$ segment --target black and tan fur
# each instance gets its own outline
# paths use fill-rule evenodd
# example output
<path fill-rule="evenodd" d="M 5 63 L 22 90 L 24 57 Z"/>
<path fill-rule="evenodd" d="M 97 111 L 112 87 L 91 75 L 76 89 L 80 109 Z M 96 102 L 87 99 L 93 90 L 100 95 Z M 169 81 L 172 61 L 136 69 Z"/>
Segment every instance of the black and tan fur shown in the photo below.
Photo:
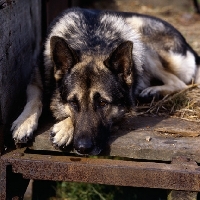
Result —
<path fill-rule="evenodd" d="M 77 8 L 67 10 L 54 20 L 49 30 L 48 36 L 46 40 L 44 52 L 45 90 L 43 93 L 40 75 L 37 68 L 36 68 L 31 81 L 27 88 L 27 104 L 22 113 L 14 123 L 12 127 L 14 140 L 19 143 L 27 142 L 32 136 L 34 131 L 37 127 L 39 117 L 41 113 L 42 101 L 42 94 L 49 94 L 50 104 L 50 109 L 55 117 L 58 121 L 53 127 L 51 135 L 51 139 L 54 145 L 60 147 L 65 146 L 73 142 L 74 149 L 79 154 L 85 154 L 96 155 L 100 153 L 109 137 L 110 128 L 115 119 L 122 117 L 130 108 L 134 107 L 134 103 L 135 97 L 146 98 L 158 95 L 162 96 L 186 88 L 189 83 L 193 82 L 200 83 L 199 57 L 196 53 L 187 43 L 181 34 L 172 26 L 166 22 L 159 19 L 148 16 L 131 13 L 121 13 L 102 11 L 86 10 Z M 156 79 L 162 84 L 154 86 L 150 83 Z"/>

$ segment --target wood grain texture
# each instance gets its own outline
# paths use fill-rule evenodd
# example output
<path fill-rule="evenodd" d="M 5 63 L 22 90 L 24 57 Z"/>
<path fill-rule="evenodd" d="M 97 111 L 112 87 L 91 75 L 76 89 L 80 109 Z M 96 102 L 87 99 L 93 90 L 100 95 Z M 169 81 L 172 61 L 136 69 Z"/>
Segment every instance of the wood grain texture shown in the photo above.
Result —
<path fill-rule="evenodd" d="M 40 45 L 41 39 L 41 0 L 14 0 L 16 1 L 9 0 L 5 1 L 1 0 L 0 3 L 0 98 L 1 116 L 3 123 L 8 123 L 9 121 L 14 119 L 18 114 L 14 111 L 19 111 L 20 107 L 22 103 L 21 97 L 25 94 L 25 90 L 30 74 L 33 64 L 34 60 L 38 53 Z"/>
<path fill-rule="evenodd" d="M 194 160 L 200 164 L 200 137 L 191 137 L 189 133 L 188 136 L 184 135 L 184 137 L 173 134 L 161 132 L 157 131 L 157 129 L 162 128 L 173 130 L 175 128 L 177 132 L 179 130 L 187 132 L 187 130 L 196 132 L 200 132 L 200 124 L 198 123 L 190 122 L 175 118 L 149 117 L 132 117 L 124 119 L 121 123 L 116 126 L 113 129 L 110 139 L 106 148 L 102 155 L 110 156 L 129 157 L 127 158 L 150 160 L 167 161 L 171 161 L 173 157 L 178 156 L 185 156 Z M 36 133 L 36 136 L 32 145 L 30 148 L 33 150 L 38 150 L 57 151 L 52 145 L 49 138 L 49 134 L 51 130 L 53 123 L 47 123 L 45 124 L 41 124 L 41 126 Z"/>

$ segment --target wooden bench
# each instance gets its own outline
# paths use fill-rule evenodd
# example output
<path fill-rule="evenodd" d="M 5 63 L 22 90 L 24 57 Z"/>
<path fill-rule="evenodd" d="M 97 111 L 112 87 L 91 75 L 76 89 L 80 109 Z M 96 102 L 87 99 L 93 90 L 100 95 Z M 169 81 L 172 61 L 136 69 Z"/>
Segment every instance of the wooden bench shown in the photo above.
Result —
<path fill-rule="evenodd" d="M 35 60 L 39 52 L 42 33 L 41 14 L 42 4 L 40 0 L 20 0 L 12 1 L 0 0 L 0 112 L 0 147 L 1 151 L 0 164 L 0 200 L 9 199 L 22 199 L 28 183 L 30 179 L 37 180 L 69 181 L 78 182 L 98 183 L 102 184 L 126 186 L 156 188 L 172 190 L 168 198 L 170 200 L 189 199 L 193 200 L 197 198 L 197 192 L 200 191 L 200 167 L 196 164 L 200 162 L 200 124 L 181 120 L 174 118 L 130 116 L 126 118 L 114 127 L 107 147 L 98 158 L 90 157 L 78 157 L 72 152 L 64 153 L 53 148 L 49 139 L 49 132 L 52 126 L 53 122 L 48 120 L 41 121 L 40 126 L 36 134 L 34 141 L 25 147 L 17 149 L 11 149 L 7 142 L 7 138 L 10 134 L 8 130 L 12 121 L 20 112 L 23 107 L 22 97 L 24 100 L 25 87 L 28 81 L 33 61 Z"/>

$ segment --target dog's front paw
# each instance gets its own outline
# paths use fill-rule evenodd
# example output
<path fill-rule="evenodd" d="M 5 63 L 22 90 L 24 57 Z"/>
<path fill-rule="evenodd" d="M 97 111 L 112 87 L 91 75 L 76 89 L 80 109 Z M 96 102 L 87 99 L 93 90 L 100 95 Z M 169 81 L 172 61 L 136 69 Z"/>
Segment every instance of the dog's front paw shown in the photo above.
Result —
<path fill-rule="evenodd" d="M 70 144 L 73 138 L 74 128 L 70 117 L 54 125 L 52 131 L 50 135 L 50 138 L 52 142 L 54 147 L 57 148 L 64 147 Z"/>
<path fill-rule="evenodd" d="M 33 115 L 32 115 L 28 117 L 19 116 L 13 123 L 11 128 L 12 134 L 16 144 L 19 143 L 26 143 L 32 138 L 34 130 L 36 130 L 38 125 L 38 121 L 37 116 Z"/>

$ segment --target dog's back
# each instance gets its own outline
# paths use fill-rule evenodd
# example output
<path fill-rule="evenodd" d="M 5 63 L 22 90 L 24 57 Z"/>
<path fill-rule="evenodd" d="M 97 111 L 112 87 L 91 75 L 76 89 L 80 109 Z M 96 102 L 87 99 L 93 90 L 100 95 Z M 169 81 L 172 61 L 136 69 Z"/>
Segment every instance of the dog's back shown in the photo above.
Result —
<path fill-rule="evenodd" d="M 162 95 L 180 90 L 187 87 L 186 84 L 193 82 L 200 83 L 200 74 L 198 66 L 200 62 L 199 56 L 196 53 L 187 43 L 184 38 L 173 26 L 162 20 L 149 16 L 132 13 L 126 13 L 105 11 L 87 10 L 77 8 L 73 9 L 70 9 L 65 12 L 53 22 L 49 34 L 45 47 L 45 64 L 47 68 L 51 68 L 52 64 L 50 61 L 50 38 L 54 35 L 64 38 L 72 48 L 80 52 L 81 55 L 90 54 L 90 55 L 107 56 L 121 43 L 128 40 L 133 42 L 133 59 L 139 76 L 143 78 L 139 78 L 136 93 L 143 97 L 156 95 L 158 93 Z M 150 87 L 153 79 L 159 80 L 164 86 Z"/>

